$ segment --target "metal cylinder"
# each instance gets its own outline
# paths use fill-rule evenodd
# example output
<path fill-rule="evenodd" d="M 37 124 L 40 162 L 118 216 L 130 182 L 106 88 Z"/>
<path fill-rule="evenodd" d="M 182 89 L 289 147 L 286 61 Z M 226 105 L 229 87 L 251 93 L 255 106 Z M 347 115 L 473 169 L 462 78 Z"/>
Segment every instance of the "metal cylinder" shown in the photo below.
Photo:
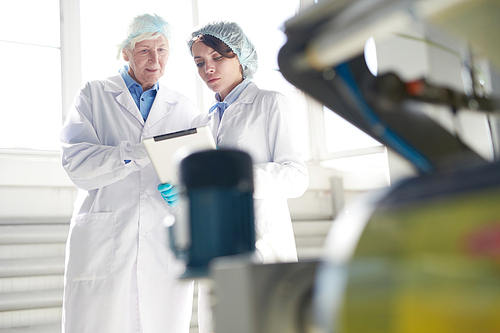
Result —
<path fill-rule="evenodd" d="M 207 276 L 209 261 L 216 257 L 250 253 L 255 250 L 255 235 L 253 201 L 253 171 L 251 157 L 242 151 L 234 150 L 213 150 L 194 153 L 181 160 L 179 166 L 179 175 L 182 186 L 180 204 L 177 208 L 176 222 L 171 229 L 171 243 L 177 256 L 185 261 L 187 268 L 185 276 Z"/>

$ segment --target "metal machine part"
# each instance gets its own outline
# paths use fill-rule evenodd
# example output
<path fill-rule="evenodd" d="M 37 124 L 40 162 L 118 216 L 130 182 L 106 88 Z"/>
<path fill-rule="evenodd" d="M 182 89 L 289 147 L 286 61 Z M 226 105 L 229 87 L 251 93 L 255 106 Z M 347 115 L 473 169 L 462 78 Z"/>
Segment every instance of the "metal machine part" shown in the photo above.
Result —
<path fill-rule="evenodd" d="M 186 264 L 186 271 L 182 277 L 187 278 L 208 276 L 209 261 L 216 257 L 243 254 L 249 254 L 255 252 L 255 234 L 253 204 L 253 175 L 252 162 L 250 156 L 242 151 L 230 150 L 210 150 L 192 153 L 180 161 L 181 200 L 179 206 L 173 207 L 176 211 L 176 223 L 169 228 L 172 248 L 177 257 L 183 260 Z"/>
<path fill-rule="evenodd" d="M 363 49 L 366 40 L 373 36 L 382 40 L 399 32 L 402 27 L 432 18 L 454 5 L 458 1 L 420 1 L 416 0 L 396 1 L 392 0 L 378 1 L 357 0 L 353 1 L 323 1 L 285 23 L 287 40 L 278 57 L 280 69 L 286 79 L 321 102 L 336 113 L 412 163 L 421 174 L 428 174 L 458 166 L 488 163 L 457 136 L 444 128 L 422 111 L 424 104 L 445 104 L 455 111 L 460 107 L 492 113 L 499 112 L 500 100 L 497 96 L 480 96 L 476 94 L 463 94 L 444 87 L 434 86 L 422 79 L 422 91 L 406 90 L 410 85 L 398 78 L 398 74 L 374 76 L 370 71 L 365 60 Z M 478 110 L 479 106 L 488 110 Z M 464 59 L 464 67 L 471 66 L 466 64 Z"/>
<path fill-rule="evenodd" d="M 486 20 L 500 8 L 497 0 L 474 1 L 466 0 L 379 0 L 339 0 L 322 2 L 285 23 L 285 32 L 288 38 L 279 55 L 280 69 L 286 79 L 362 130 L 411 162 L 420 173 L 419 177 L 411 178 L 378 192 L 369 193 L 346 213 L 335 220 L 325 244 L 325 256 L 318 266 L 314 284 L 312 314 L 319 333 L 462 332 L 500 332 L 500 273 L 498 269 L 500 246 L 500 163 L 483 158 L 454 132 L 448 130 L 423 111 L 428 105 L 446 105 L 452 112 L 467 111 L 498 115 L 500 107 L 498 90 L 487 93 L 479 91 L 472 58 L 459 52 L 457 69 L 462 75 L 462 87 L 453 89 L 422 79 L 406 81 L 396 72 L 373 74 L 368 67 L 362 47 L 369 37 L 383 38 L 398 33 L 403 26 L 426 21 L 443 27 L 451 23 L 458 30 L 475 22 L 490 39 L 482 50 L 498 66 L 498 19 Z M 472 46 L 484 43 L 481 29 L 462 30 Z M 482 18 L 494 26 L 482 25 Z"/>
<path fill-rule="evenodd" d="M 231 258 L 217 258 L 212 261 L 211 268 L 211 277 L 213 281 L 214 312 L 215 332 L 220 333 L 311 333 L 315 331 L 311 315 L 312 291 L 317 261 L 268 264 L 259 264 L 236 256 Z"/>

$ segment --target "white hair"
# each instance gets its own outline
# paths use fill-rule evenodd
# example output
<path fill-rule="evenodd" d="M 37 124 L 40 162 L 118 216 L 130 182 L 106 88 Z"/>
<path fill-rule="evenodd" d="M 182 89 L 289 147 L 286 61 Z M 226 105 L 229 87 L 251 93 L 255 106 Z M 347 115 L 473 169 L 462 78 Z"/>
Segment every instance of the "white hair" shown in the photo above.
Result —
<path fill-rule="evenodd" d="M 146 40 L 159 38 L 161 32 L 167 39 L 170 39 L 172 35 L 172 27 L 161 17 L 155 14 L 152 15 L 148 14 L 144 14 L 136 17 L 130 23 L 127 36 L 118 47 L 117 59 L 120 59 L 123 50 L 127 48 L 134 50 L 136 43 Z"/>
<path fill-rule="evenodd" d="M 124 50 L 134 50 L 136 44 L 146 40 L 151 40 L 159 38 L 162 34 L 157 32 L 153 32 L 149 31 L 141 34 L 133 38 L 124 46 L 118 45 L 118 51 L 116 59 L 118 59 L 119 60 L 121 55 Z"/>

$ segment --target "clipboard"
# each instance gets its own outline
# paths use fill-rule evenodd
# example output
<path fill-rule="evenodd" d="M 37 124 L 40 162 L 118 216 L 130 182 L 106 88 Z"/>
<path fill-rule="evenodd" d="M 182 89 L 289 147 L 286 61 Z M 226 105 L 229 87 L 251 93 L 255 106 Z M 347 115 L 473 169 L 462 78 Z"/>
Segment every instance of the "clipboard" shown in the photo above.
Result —
<path fill-rule="evenodd" d="M 178 183 L 178 164 L 182 158 L 194 152 L 204 150 L 217 149 L 211 132 L 209 126 L 206 126 L 155 136 L 151 138 L 144 139 L 143 143 L 160 180 L 163 183 Z"/>

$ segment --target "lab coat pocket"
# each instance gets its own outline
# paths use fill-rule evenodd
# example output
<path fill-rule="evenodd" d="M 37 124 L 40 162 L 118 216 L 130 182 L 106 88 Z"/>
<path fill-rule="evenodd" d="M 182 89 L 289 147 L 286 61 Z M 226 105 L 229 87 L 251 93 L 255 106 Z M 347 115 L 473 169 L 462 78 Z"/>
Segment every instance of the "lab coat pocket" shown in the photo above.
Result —
<path fill-rule="evenodd" d="M 114 243 L 115 213 L 110 212 L 108 213 L 91 213 L 79 215 L 72 219 L 67 248 L 68 252 L 66 271 L 66 282 L 104 279 L 110 272 L 112 268 L 114 253 Z"/>

